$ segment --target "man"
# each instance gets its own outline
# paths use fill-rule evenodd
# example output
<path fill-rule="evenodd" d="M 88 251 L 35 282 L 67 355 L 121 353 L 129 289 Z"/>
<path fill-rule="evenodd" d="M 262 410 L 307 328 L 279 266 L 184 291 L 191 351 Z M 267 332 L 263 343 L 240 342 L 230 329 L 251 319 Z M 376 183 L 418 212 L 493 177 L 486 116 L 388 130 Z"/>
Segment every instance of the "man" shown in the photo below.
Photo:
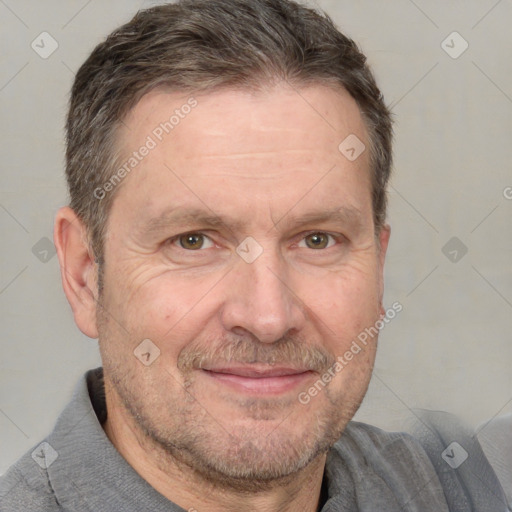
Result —
<path fill-rule="evenodd" d="M 326 17 L 286 0 L 187 0 L 141 12 L 97 47 L 75 76 L 67 125 L 67 175 L 72 203 L 57 214 L 55 233 L 64 289 L 80 331 L 98 340 L 104 368 L 88 372 L 50 436 L 11 468 L 2 483 L 2 511 L 180 511 L 392 511 L 505 510 L 502 492 L 484 458 L 473 457 L 482 473 L 476 491 L 444 474 L 452 468 L 435 466 L 440 453 L 428 453 L 410 436 L 386 433 L 367 425 L 349 423 L 365 394 L 371 375 L 379 329 L 401 304 L 383 308 L 383 266 L 391 228 L 385 223 L 387 185 L 391 164 L 391 118 L 362 53 Z"/>

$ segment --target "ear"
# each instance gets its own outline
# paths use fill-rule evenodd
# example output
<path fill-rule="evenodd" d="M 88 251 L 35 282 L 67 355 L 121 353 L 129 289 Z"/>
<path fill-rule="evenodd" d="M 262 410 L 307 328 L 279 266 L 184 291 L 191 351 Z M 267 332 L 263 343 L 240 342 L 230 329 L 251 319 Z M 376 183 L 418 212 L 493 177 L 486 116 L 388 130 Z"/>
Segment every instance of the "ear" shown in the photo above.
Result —
<path fill-rule="evenodd" d="M 378 254 L 379 290 L 381 305 L 381 314 L 384 315 L 385 313 L 382 303 L 384 291 L 384 265 L 391 232 L 391 227 L 387 224 L 381 228 L 378 236 L 379 238 L 378 250 L 379 250 Z"/>
<path fill-rule="evenodd" d="M 54 241 L 57 251 L 61 271 L 62 285 L 68 301 L 71 306 L 77 326 L 84 334 L 92 338 L 98 338 L 98 332 L 96 322 L 96 307 L 98 299 L 97 274 L 97 267 L 88 242 L 86 227 L 71 208 L 65 207 L 59 210 L 56 217 L 54 231 Z"/>

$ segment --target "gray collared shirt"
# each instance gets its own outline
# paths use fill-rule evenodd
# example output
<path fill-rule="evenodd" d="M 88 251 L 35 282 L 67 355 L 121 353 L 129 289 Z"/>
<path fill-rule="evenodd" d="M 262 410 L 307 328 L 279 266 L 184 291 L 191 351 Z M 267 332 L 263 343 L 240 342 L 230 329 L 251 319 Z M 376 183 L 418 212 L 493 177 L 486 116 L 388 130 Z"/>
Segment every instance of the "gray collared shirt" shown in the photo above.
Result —
<path fill-rule="evenodd" d="M 365 424 L 351 422 L 340 439 L 328 453 L 324 477 L 326 496 L 320 512 L 467 512 L 502 512 L 507 510 L 502 490 L 491 468 L 473 437 L 464 435 L 458 438 L 469 452 L 469 458 L 457 469 L 450 467 L 441 456 L 446 442 L 438 431 L 426 429 L 433 435 L 421 435 L 424 447 L 410 435 L 402 433 L 389 433 Z M 101 425 L 106 418 L 102 369 L 89 371 L 78 385 L 71 401 L 60 416 L 52 433 L 11 467 L 0 481 L 0 512 L 6 512 L 143 512 L 180 512 L 184 510 L 161 495 L 136 473 L 110 442 Z M 191 502 L 189 510 L 196 509 Z"/>

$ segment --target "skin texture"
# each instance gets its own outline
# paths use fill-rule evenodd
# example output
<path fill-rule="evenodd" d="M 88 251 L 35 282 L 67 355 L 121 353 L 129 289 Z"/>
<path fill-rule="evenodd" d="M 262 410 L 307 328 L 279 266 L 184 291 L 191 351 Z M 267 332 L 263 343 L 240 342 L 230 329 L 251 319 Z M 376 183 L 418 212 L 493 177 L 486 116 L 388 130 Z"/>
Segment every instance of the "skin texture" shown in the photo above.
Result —
<path fill-rule="evenodd" d="M 374 232 L 367 150 L 352 163 L 337 148 L 352 133 L 368 146 L 366 131 L 357 105 L 347 92 L 317 85 L 295 90 L 283 84 L 255 93 L 227 90 L 196 96 L 197 106 L 175 126 L 118 186 L 107 226 L 102 293 L 97 292 L 98 272 L 87 243 L 85 228 L 70 208 L 61 209 L 56 219 L 55 238 L 62 270 L 64 288 L 80 329 L 89 336 L 98 337 L 105 375 L 108 416 L 104 429 L 111 441 L 137 472 L 162 494 L 187 510 L 314 511 L 318 508 L 326 453 L 357 409 L 367 389 L 377 348 L 375 339 L 305 405 L 298 400 L 348 348 L 359 333 L 376 322 L 382 313 L 383 267 L 390 228 Z M 144 143 L 158 125 L 189 100 L 187 96 L 155 90 L 144 97 L 129 114 L 119 135 L 120 149 L 127 157 Z M 145 338 L 160 349 L 160 355 L 146 367 L 133 353 Z M 250 264 L 241 255 L 255 255 L 256 248 L 262 253 Z"/>

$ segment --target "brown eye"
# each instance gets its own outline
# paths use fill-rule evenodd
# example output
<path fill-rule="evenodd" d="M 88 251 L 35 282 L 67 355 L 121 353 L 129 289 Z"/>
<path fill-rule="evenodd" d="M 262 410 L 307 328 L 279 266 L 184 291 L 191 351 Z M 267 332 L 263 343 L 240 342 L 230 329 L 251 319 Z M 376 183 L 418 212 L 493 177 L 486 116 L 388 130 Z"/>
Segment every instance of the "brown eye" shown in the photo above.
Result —
<path fill-rule="evenodd" d="M 192 250 L 198 250 L 203 248 L 205 244 L 206 237 L 204 235 L 196 233 L 181 235 L 178 239 L 179 244 L 183 249 Z"/>
<path fill-rule="evenodd" d="M 325 233 L 313 233 L 306 236 L 304 240 L 307 247 L 311 249 L 324 249 L 328 247 L 330 243 L 331 236 Z"/>

